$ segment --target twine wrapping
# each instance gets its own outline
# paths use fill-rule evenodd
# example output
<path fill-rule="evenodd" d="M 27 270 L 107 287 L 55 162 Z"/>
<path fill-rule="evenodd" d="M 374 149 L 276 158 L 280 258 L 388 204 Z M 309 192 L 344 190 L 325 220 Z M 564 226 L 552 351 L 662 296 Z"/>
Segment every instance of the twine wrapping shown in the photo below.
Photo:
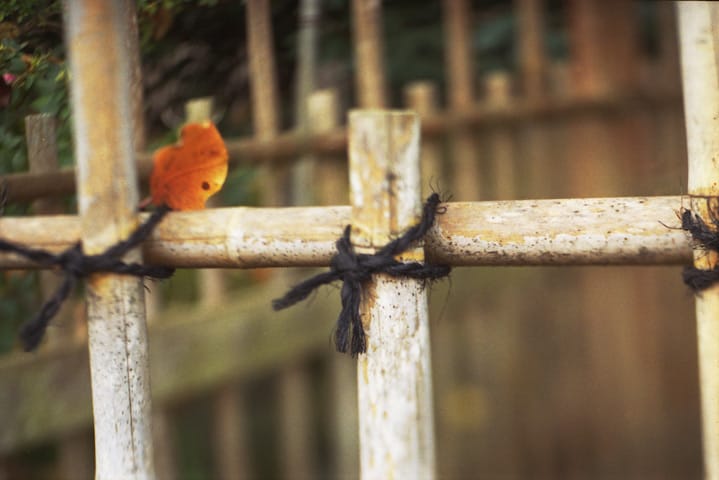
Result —
<path fill-rule="evenodd" d="M 0 251 L 18 254 L 44 267 L 58 267 L 64 273 L 64 279 L 52 296 L 43 304 L 40 310 L 34 317 L 23 324 L 20 331 L 20 338 L 25 351 L 32 351 L 39 345 L 51 320 L 56 314 L 73 289 L 78 280 L 94 273 L 112 273 L 159 279 L 169 278 L 174 272 L 173 268 L 145 265 L 137 263 L 126 263 L 121 259 L 127 252 L 136 247 L 146 239 L 169 211 L 169 207 L 163 206 L 153 212 L 149 218 L 135 229 L 127 239 L 120 241 L 100 254 L 94 255 L 84 255 L 80 241 L 57 255 L 44 250 L 31 248 L 0 239 Z"/>
<path fill-rule="evenodd" d="M 373 274 L 384 273 L 394 277 L 406 277 L 425 280 L 434 280 L 447 276 L 451 270 L 450 266 L 411 262 L 406 263 L 396 260 L 395 256 L 399 255 L 411 248 L 417 241 L 421 240 L 433 225 L 437 214 L 444 213 L 443 209 L 438 208 L 440 202 L 439 195 L 434 192 L 425 202 L 420 222 L 407 230 L 404 234 L 388 243 L 374 254 L 357 254 L 351 242 L 351 225 L 346 227 L 342 237 L 336 241 L 337 252 L 331 261 L 329 271 L 321 273 L 301 282 L 290 289 L 283 297 L 273 300 L 272 305 L 275 311 L 289 307 L 305 299 L 318 287 L 338 280 L 343 282 L 341 289 L 341 301 L 342 307 L 336 324 L 335 343 L 337 351 L 344 353 L 349 350 L 353 358 L 367 350 L 366 337 L 360 314 L 360 304 L 364 294 L 364 286 L 371 278 Z"/>

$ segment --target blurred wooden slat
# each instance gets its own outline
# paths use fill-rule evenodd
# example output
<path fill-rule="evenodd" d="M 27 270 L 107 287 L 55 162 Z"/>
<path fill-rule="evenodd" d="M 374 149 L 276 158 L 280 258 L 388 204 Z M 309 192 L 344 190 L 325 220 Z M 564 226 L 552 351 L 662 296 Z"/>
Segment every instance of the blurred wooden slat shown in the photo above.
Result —
<path fill-rule="evenodd" d="M 355 60 L 355 78 L 357 102 L 357 106 L 361 108 L 383 108 L 387 106 L 383 49 L 382 26 L 382 0 L 352 0 L 352 17 L 353 41 Z"/>
<path fill-rule="evenodd" d="M 545 32 L 544 25 L 544 0 L 516 0 L 515 5 L 518 26 L 519 64 L 521 70 L 522 96 L 531 101 L 539 101 L 545 96 L 547 67 L 544 45 Z"/>
<path fill-rule="evenodd" d="M 443 0 L 444 48 L 448 105 L 450 112 L 462 112 L 470 110 L 476 102 L 473 84 L 475 79 L 471 37 L 472 12 L 469 3 L 465 0 Z M 474 140 L 475 134 L 466 128 L 459 127 L 450 133 L 450 141 L 452 156 L 452 176 L 453 180 L 452 191 L 456 199 L 464 201 L 479 200 L 481 192 L 482 173 L 478 161 L 477 146 Z"/>
<path fill-rule="evenodd" d="M 517 171 L 516 152 L 514 137 L 514 131 L 506 125 L 501 125 L 494 128 L 488 128 L 483 138 L 487 144 L 487 149 L 491 171 L 492 186 L 489 193 L 494 200 L 505 200 L 517 198 L 517 181 L 519 176 Z M 485 81 L 487 96 L 484 102 L 497 109 L 509 108 L 514 100 L 510 75 L 504 72 L 494 72 L 487 76 Z"/>
<path fill-rule="evenodd" d="M 329 374 L 328 402 L 332 405 L 328 423 L 328 433 L 330 449 L 331 478 L 355 479 L 359 477 L 358 405 L 357 400 L 357 373 L 354 359 L 333 351 L 328 352 Z M 316 193 L 320 205 L 334 205 L 346 203 L 348 199 L 348 175 L 346 161 L 342 161 L 344 157 L 336 158 L 320 157 Z M 312 132 L 319 133 L 332 130 L 339 124 L 339 114 L 338 93 L 336 89 L 325 89 L 313 93 L 308 100 L 308 113 Z"/>
<path fill-rule="evenodd" d="M 461 334 L 454 321 L 442 321 L 432 326 L 433 377 L 434 381 L 433 398 L 437 415 L 437 473 L 439 478 L 453 478 L 461 465 L 461 440 L 447 418 L 447 412 L 443 407 L 445 399 L 457 383 L 456 365 L 458 354 L 456 347 L 458 338 Z M 442 148 L 438 139 L 424 137 L 421 143 L 421 178 L 422 198 L 426 198 L 436 187 L 440 193 L 449 186 L 444 181 L 446 177 L 442 164 Z M 416 82 L 407 86 L 405 90 L 405 102 L 407 107 L 413 109 L 423 118 L 435 114 L 439 108 L 438 103 L 436 86 L 429 82 Z"/>
<path fill-rule="evenodd" d="M 169 402 L 177 402 L 184 398 L 210 392 L 222 385 L 270 372 L 297 356 L 327 348 L 327 338 L 339 308 L 337 300 L 317 301 L 292 311 L 272 312 L 268 306 L 271 300 L 284 292 L 284 288 L 259 288 L 246 290 L 215 310 L 197 309 L 180 306 L 168 309 L 162 314 L 173 320 L 166 322 L 161 319 L 149 328 L 153 398 L 158 408 Z M 0 358 L 0 402 L 3 406 L 3 413 L 0 417 L 0 452 L 6 453 L 24 446 L 52 439 L 79 428 L 91 425 L 88 359 L 85 345 L 68 345 L 35 355 L 13 355 Z"/>
<path fill-rule="evenodd" d="M 56 172 L 59 168 L 57 153 L 55 117 L 45 114 L 26 116 L 25 121 L 29 168 L 31 172 Z M 93 476 L 94 463 L 90 429 L 76 431 L 60 439 L 58 447 L 58 474 L 65 480 L 90 480 Z M 70 343 L 83 337 L 85 332 L 80 325 L 73 321 L 72 312 L 74 301 L 67 301 L 53 319 L 53 326 L 47 334 L 49 346 L 65 343 Z M 40 273 L 40 292 L 43 298 L 49 297 L 60 285 L 61 277 L 54 272 L 44 271 Z M 64 211 L 62 203 L 48 199 L 38 199 L 33 204 L 33 213 L 38 214 L 58 214 Z"/>
<path fill-rule="evenodd" d="M 274 140 L 281 128 L 279 110 L 273 36 L 272 32 L 270 0 L 251 0 L 247 2 L 246 19 L 248 55 L 250 66 L 250 82 L 252 98 L 252 111 L 254 135 L 257 141 L 266 143 Z M 271 167 L 263 167 L 258 178 L 265 206 L 286 205 L 287 199 L 282 197 L 289 184 L 289 171 L 287 167 L 278 165 Z"/>
<path fill-rule="evenodd" d="M 420 161 L 422 198 L 426 197 L 436 190 L 442 192 L 450 186 L 446 182 L 446 173 L 443 165 L 441 144 L 435 139 L 423 138 Z M 404 88 L 405 105 L 418 113 L 422 120 L 436 114 L 439 109 L 436 84 L 428 82 L 415 82 Z"/>

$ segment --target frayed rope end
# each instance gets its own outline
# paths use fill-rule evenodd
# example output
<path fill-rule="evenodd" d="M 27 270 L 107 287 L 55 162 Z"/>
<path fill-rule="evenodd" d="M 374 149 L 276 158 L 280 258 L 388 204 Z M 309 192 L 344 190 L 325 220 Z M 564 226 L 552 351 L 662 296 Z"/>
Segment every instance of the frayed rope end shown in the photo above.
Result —
<path fill-rule="evenodd" d="M 710 217 L 714 228 L 712 228 L 697 214 L 686 208 L 681 210 L 681 228 L 690 233 L 694 247 L 714 251 L 719 251 L 719 220 L 710 208 Z M 719 282 L 719 267 L 716 266 L 711 269 L 700 269 L 693 266 L 689 266 L 684 268 L 682 275 L 684 283 L 697 294 Z"/>

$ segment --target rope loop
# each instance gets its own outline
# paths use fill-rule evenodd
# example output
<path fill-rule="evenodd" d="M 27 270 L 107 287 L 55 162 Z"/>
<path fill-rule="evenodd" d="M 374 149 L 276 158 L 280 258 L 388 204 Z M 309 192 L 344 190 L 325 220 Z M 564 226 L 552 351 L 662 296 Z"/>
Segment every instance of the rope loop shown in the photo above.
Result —
<path fill-rule="evenodd" d="M 160 279 L 169 278 L 174 272 L 173 268 L 132 263 L 126 263 L 121 259 L 125 254 L 142 243 L 170 210 L 168 206 L 162 206 L 154 211 L 147 220 L 136 228 L 127 239 L 120 241 L 100 254 L 94 255 L 84 255 L 80 241 L 57 255 L 41 249 L 30 248 L 23 245 L 0 239 L 0 251 L 12 253 L 22 256 L 44 267 L 56 266 L 64 273 L 64 279 L 54 293 L 42 306 L 40 310 L 34 317 L 23 324 L 20 331 L 20 338 L 25 351 L 32 351 L 39 345 L 49 324 L 71 292 L 78 280 L 96 273 L 113 273 Z"/>
<path fill-rule="evenodd" d="M 345 228 L 343 234 L 336 242 L 337 253 L 331 258 L 329 271 L 318 274 L 295 285 L 282 297 L 272 301 L 274 310 L 285 309 L 305 299 L 316 289 L 323 285 L 338 281 L 343 282 L 340 294 L 342 307 L 337 322 L 335 333 L 335 344 L 338 351 L 346 354 L 348 350 L 353 357 L 366 352 L 366 336 L 361 318 L 360 309 L 361 300 L 364 296 L 364 287 L 374 274 L 383 273 L 396 277 L 406 277 L 423 280 L 435 280 L 449 275 L 451 268 L 445 265 L 437 265 L 415 262 L 404 263 L 394 258 L 412 247 L 422 239 L 434 224 L 437 215 L 447 210 L 439 207 L 440 201 L 438 193 L 433 193 L 425 202 L 420 222 L 407 230 L 404 234 L 385 245 L 374 254 L 357 254 L 351 242 L 351 225 Z"/>

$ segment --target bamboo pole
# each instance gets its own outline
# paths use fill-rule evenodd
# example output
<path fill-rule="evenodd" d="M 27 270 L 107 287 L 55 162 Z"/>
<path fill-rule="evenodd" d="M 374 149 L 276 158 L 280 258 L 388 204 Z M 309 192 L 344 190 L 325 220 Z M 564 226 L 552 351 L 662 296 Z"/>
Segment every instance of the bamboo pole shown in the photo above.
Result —
<path fill-rule="evenodd" d="M 29 168 L 31 172 L 55 172 L 59 167 L 57 154 L 55 120 L 52 115 L 38 114 L 25 117 L 26 136 Z M 89 432 L 85 430 L 78 430 L 63 437 L 58 446 L 58 470 L 61 477 L 66 480 L 83 480 L 92 478 L 93 464 Z M 51 343 L 56 346 L 73 341 L 79 334 L 79 325 L 75 325 L 70 314 L 72 302 L 64 304 L 53 323 L 61 328 L 52 329 L 48 336 Z M 45 271 L 40 273 L 40 291 L 44 298 L 51 295 L 58 286 L 60 278 L 53 272 Z M 46 199 L 41 199 L 34 202 L 33 207 L 34 214 L 58 214 L 63 212 L 62 204 Z"/>
<path fill-rule="evenodd" d="M 545 94 L 546 86 L 546 63 L 544 51 L 543 0 L 515 0 L 515 9 L 517 13 L 519 52 L 519 63 L 521 71 L 522 87 L 522 95 L 530 101 L 541 101 Z"/>
<path fill-rule="evenodd" d="M 320 205 L 340 205 L 347 202 L 348 182 L 346 155 L 337 155 L 332 156 L 326 155 L 319 157 L 319 167 L 317 171 L 318 187 L 319 191 L 318 198 Z M 336 129 L 339 124 L 339 97 L 336 89 L 324 89 L 314 92 L 308 99 L 308 115 L 312 119 L 310 127 L 312 132 L 318 134 Z"/>
<path fill-rule="evenodd" d="M 492 188 L 491 193 L 494 199 L 512 199 L 517 197 L 517 167 L 515 159 L 515 149 L 514 132 L 506 126 L 501 125 L 494 128 L 489 129 L 484 139 L 488 143 L 492 168 Z M 507 72 L 494 72 L 486 77 L 487 97 L 485 102 L 498 109 L 508 108 L 513 101 L 511 90 L 511 79 Z"/>
<path fill-rule="evenodd" d="M 314 405 L 310 372 L 302 356 L 285 365 L 280 373 L 278 386 L 280 417 L 280 464 L 281 478 L 303 480 L 310 480 L 318 477 L 315 458 L 316 452 L 315 443 L 316 437 L 313 410 Z"/>
<path fill-rule="evenodd" d="M 282 478 L 291 478 L 300 480 L 318 477 L 316 457 L 317 434 L 313 422 L 312 373 L 306 361 L 302 359 L 288 365 L 280 374 L 278 385 L 280 417 L 280 465 Z M 298 75 L 296 112 L 296 128 L 305 135 L 316 129 L 315 123 L 324 124 L 331 122 L 332 116 L 327 119 L 317 118 L 317 108 L 310 108 L 309 96 L 314 84 L 314 72 L 316 68 L 316 35 L 318 8 L 316 0 L 303 0 L 300 15 L 300 59 L 298 67 Z M 309 154 L 300 159 L 292 173 L 293 189 L 293 204 L 310 204 L 317 195 L 313 188 L 313 181 L 316 159 Z M 290 273 L 284 270 L 283 281 L 297 282 L 297 274 L 306 276 L 307 272 Z"/>
<path fill-rule="evenodd" d="M 355 77 L 357 95 L 357 105 L 362 108 L 382 108 L 386 106 L 386 86 L 383 62 L 382 33 L 381 24 L 382 0 L 352 0 L 352 18 L 354 53 L 356 66 Z"/>
<path fill-rule="evenodd" d="M 430 261 L 457 266 L 504 265 L 557 265 L 682 264 L 692 259 L 689 242 L 679 223 L 676 212 L 684 200 L 679 196 L 641 197 L 448 203 L 446 213 L 437 218 L 437 225 L 427 234 L 426 253 Z M 326 266 L 336 251 L 334 243 L 350 220 L 350 208 L 345 206 L 328 207 L 260 208 L 239 207 L 190 212 L 175 212 L 168 215 L 144 244 L 144 253 L 148 262 L 183 268 L 224 267 L 253 268 L 261 267 Z M 0 218 L 0 237 L 34 247 L 57 251 L 70 247 L 80 236 L 79 218 L 71 216 Z M 32 268 L 34 264 L 16 256 L 4 254 L 0 256 L 0 268 Z"/>
<path fill-rule="evenodd" d="M 426 289 L 423 282 L 414 279 L 394 278 L 378 273 L 366 288 L 371 292 L 362 299 L 361 311 L 368 337 L 367 353 L 358 357 L 358 386 L 361 477 L 365 479 L 410 478 L 432 479 L 435 474 L 434 430 Z M 418 221 L 421 208 L 419 177 L 419 121 L 417 115 L 409 112 L 355 111 L 350 113 L 349 159 L 350 163 L 350 192 L 352 207 L 353 244 L 365 252 L 375 251 Z M 406 259 L 422 261 L 424 257 L 422 249 L 418 248 L 402 255 Z"/>
<path fill-rule="evenodd" d="M 269 0 L 249 0 L 247 4 L 246 18 L 248 55 L 250 62 L 250 82 L 252 98 L 252 113 L 255 138 L 260 142 L 271 142 L 278 134 L 280 127 L 277 86 L 271 18 L 271 8 Z M 289 173 L 286 166 L 277 165 L 272 168 L 266 166 L 261 169 L 259 179 L 264 197 L 263 204 L 270 206 L 284 205 L 287 199 L 283 197 L 289 183 Z"/>
<path fill-rule="evenodd" d="M 136 210 L 138 201 L 128 98 L 130 94 L 131 62 L 126 47 L 131 29 L 127 22 L 129 1 L 78 0 L 66 3 L 65 28 L 73 79 L 71 87 L 77 157 L 78 200 L 84 251 L 89 254 L 99 253 L 128 235 L 137 224 Z M 142 283 L 140 279 L 110 274 L 95 274 L 86 281 L 89 343 L 96 453 L 96 480 L 124 477 L 154 479 L 148 349 Z M 136 251 L 129 255 L 131 260 L 140 260 L 140 254 Z"/>
<path fill-rule="evenodd" d="M 240 390 L 236 385 L 226 385 L 212 397 L 213 413 L 213 452 L 218 478 L 228 480 L 239 478 L 249 478 L 250 474 L 249 469 L 248 450 L 244 437 L 243 427 L 247 421 L 245 403 Z M 201 305 L 210 311 L 217 308 L 227 301 L 226 283 L 223 270 L 214 269 L 200 269 L 197 273 L 199 296 Z M 195 123 L 211 121 L 213 104 L 211 96 L 189 100 L 185 105 L 185 123 Z M 218 203 L 215 196 L 208 202 L 209 206 L 216 207 Z"/>
<path fill-rule="evenodd" d="M 295 101 L 295 128 L 300 135 L 309 135 L 310 131 L 308 103 L 309 97 L 315 88 L 315 80 L 317 65 L 317 45 L 319 10 L 319 0 L 302 0 L 299 11 L 298 38 L 299 52 L 296 70 Z M 292 169 L 292 205 L 310 205 L 316 203 L 313 197 L 314 193 L 311 187 L 316 175 L 317 161 L 314 155 L 308 153 L 301 156 Z"/>
<path fill-rule="evenodd" d="M 442 4 L 443 8 L 445 57 L 447 81 L 447 94 L 450 112 L 464 112 L 472 109 L 475 102 L 473 83 L 474 76 L 471 46 L 471 10 L 467 0 L 444 0 Z M 481 174 L 473 132 L 466 127 L 460 127 L 451 132 L 450 141 L 452 154 L 453 192 L 457 199 L 466 201 L 479 199 L 481 192 Z"/>
<path fill-rule="evenodd" d="M 35 173 L 56 172 L 59 167 L 57 153 L 55 118 L 47 113 L 27 116 L 25 122 L 28 162 L 30 172 Z M 68 301 L 61 308 L 53 325 L 60 328 L 50 329 L 48 337 L 49 341 L 53 343 L 72 341 L 75 336 L 83 337 L 80 325 L 72 325 L 71 308 L 72 301 Z M 34 215 L 49 215 L 62 214 L 64 210 L 62 203 L 44 198 L 35 201 L 32 206 Z M 60 277 L 54 272 L 47 271 L 40 274 L 40 290 L 43 296 L 49 296 L 57 289 L 60 283 Z"/>
<path fill-rule="evenodd" d="M 330 385 L 329 392 L 332 410 L 330 418 L 330 451 L 332 478 L 356 478 L 359 470 L 357 428 L 358 424 L 356 366 L 350 357 L 330 351 L 329 366 Z M 348 177 L 346 161 L 341 162 L 336 158 L 322 157 L 318 171 L 317 197 L 321 205 L 334 205 L 346 203 L 348 195 Z M 337 89 L 325 89 L 313 93 L 308 100 L 308 115 L 310 119 L 310 127 L 313 132 L 318 133 L 336 128 L 339 123 L 339 109 Z"/>
<path fill-rule="evenodd" d="M 439 478 L 457 476 L 450 473 L 460 465 L 461 440 L 448 423 L 446 410 L 441 408 L 444 399 L 457 382 L 457 356 L 456 342 L 458 334 L 455 322 L 442 321 L 438 323 L 432 333 L 432 344 L 434 371 L 442 373 L 435 380 L 433 393 L 435 402 L 438 406 L 437 433 L 437 469 Z M 426 198 L 437 187 L 441 193 L 448 186 L 444 183 L 446 177 L 442 167 L 442 148 L 437 139 L 423 137 L 421 143 L 421 174 L 422 198 Z M 422 119 L 435 113 L 438 107 L 437 92 L 434 84 L 427 82 L 415 82 L 405 89 L 406 106 L 417 112 Z"/>
<path fill-rule="evenodd" d="M 719 167 L 715 158 L 719 149 L 719 83 L 717 57 L 719 50 L 716 35 L 719 16 L 719 6 L 708 2 L 678 2 L 681 65 L 684 94 L 688 157 L 688 190 L 691 195 L 719 197 Z M 719 383 L 719 286 L 714 286 L 696 297 L 696 308 L 703 434 L 705 477 L 711 479 L 719 479 Z M 700 250 L 695 250 L 694 261 L 697 268 L 714 268 L 717 262 L 717 254 Z M 716 210 L 717 204 L 714 198 L 709 206 L 703 198 L 692 199 L 691 208 L 696 212 L 701 212 L 703 218 L 710 224 L 708 208 Z"/>
<path fill-rule="evenodd" d="M 441 146 L 436 140 L 422 141 L 421 158 L 420 162 L 422 195 L 424 199 L 435 189 L 442 191 L 448 187 L 442 161 Z M 418 113 L 422 119 L 435 115 L 438 111 L 437 88 L 432 82 L 413 82 L 404 89 L 405 105 Z"/>

